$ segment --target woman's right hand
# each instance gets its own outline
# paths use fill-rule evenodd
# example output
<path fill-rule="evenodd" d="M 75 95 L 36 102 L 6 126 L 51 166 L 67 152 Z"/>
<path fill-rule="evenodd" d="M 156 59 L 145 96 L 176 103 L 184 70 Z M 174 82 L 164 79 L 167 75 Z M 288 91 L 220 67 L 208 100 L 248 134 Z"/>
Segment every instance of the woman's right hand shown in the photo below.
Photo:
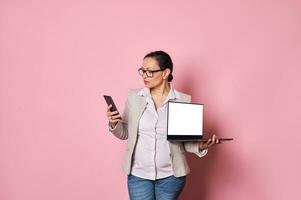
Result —
<path fill-rule="evenodd" d="M 107 117 L 111 126 L 111 128 L 114 128 L 119 121 L 121 121 L 121 116 L 118 112 L 118 111 L 111 112 L 110 110 L 112 107 L 112 105 L 110 104 L 107 109 Z"/>

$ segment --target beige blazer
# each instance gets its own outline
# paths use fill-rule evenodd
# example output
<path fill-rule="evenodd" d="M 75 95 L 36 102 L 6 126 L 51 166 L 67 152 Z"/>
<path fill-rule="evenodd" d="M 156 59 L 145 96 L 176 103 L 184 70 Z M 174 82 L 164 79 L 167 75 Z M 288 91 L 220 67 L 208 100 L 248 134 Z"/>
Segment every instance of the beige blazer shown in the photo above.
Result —
<path fill-rule="evenodd" d="M 137 94 L 140 90 L 130 90 L 128 94 L 126 105 L 124 111 L 122 115 L 122 121 L 118 122 L 114 129 L 109 128 L 110 132 L 111 132 L 118 138 L 123 140 L 127 139 L 127 143 L 125 155 L 123 165 L 122 167 L 124 172 L 128 175 L 130 174 L 131 170 L 133 153 L 136 145 L 138 130 L 138 126 L 140 118 L 143 112 L 146 107 L 146 102 L 145 97 L 141 96 Z M 186 152 L 194 153 L 200 157 L 206 156 L 208 150 L 207 149 L 200 151 L 199 150 L 198 142 L 169 142 L 170 151 L 170 155 L 174 176 L 178 177 L 187 175 L 190 171 L 186 158 L 185 153 Z M 176 101 L 185 102 L 191 102 L 191 98 L 189 95 L 179 92 L 180 99 L 176 99 Z"/>

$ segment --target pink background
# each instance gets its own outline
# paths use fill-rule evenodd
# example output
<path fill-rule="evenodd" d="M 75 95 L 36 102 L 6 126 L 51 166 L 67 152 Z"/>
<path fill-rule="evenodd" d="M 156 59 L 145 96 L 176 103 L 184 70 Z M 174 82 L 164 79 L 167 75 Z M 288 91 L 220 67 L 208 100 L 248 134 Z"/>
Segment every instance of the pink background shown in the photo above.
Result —
<path fill-rule="evenodd" d="M 255 199 L 266 200 L 300 199 L 300 157 L 301 145 L 300 126 L 301 18 L 301 2 L 292 0 L 279 0 L 179 1 L 102 1 L 82 0 L 75 1 L 43 0 L 18 1 L 0 0 L 0 200 L 71 200 L 128 199 L 125 175 L 120 168 L 126 143 L 112 136 L 107 130 L 106 107 L 102 94 L 109 94 L 113 96 L 119 109 L 123 110 L 128 89 L 144 87 L 137 71 L 144 55 L 153 50 L 165 50 L 172 56 L 175 66 L 173 87 L 193 95 L 193 101 L 205 104 L 206 133 L 234 137 L 236 141 L 217 146 L 203 159 L 188 154 L 190 166 L 192 170 L 181 199 L 227 200 L 238 199 L 251 200 Z"/>

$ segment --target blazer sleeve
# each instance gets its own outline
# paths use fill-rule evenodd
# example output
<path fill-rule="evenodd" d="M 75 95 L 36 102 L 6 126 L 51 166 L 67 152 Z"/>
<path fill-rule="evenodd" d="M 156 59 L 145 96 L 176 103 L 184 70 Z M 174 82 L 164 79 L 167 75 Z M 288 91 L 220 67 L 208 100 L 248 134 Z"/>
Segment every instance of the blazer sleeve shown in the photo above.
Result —
<path fill-rule="evenodd" d="M 206 155 L 208 151 L 208 149 L 206 149 L 200 150 L 199 147 L 199 142 L 183 142 L 186 153 L 187 152 L 193 153 L 200 157 L 202 157 Z M 187 94 L 188 98 L 187 102 L 191 102 L 191 96 L 188 95 Z"/>
<path fill-rule="evenodd" d="M 113 135 L 122 140 L 124 140 L 128 139 L 128 123 L 129 105 L 129 96 L 130 92 L 129 92 L 125 106 L 122 116 L 122 120 L 117 123 L 114 128 L 111 127 L 109 122 L 109 131 L 114 134 Z"/>

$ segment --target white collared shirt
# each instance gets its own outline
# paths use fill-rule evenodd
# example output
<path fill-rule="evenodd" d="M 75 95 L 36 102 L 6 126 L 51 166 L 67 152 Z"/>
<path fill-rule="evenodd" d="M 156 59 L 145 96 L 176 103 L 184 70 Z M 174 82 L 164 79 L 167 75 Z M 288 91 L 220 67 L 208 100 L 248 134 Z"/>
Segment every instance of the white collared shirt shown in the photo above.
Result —
<path fill-rule="evenodd" d="M 147 104 L 145 109 L 139 121 L 138 134 L 136 146 L 133 159 L 133 163 L 131 173 L 132 174 L 139 177 L 152 180 L 163 178 L 173 175 L 172 165 L 170 156 L 170 152 L 169 143 L 167 140 L 167 101 L 171 99 L 175 99 L 179 98 L 179 95 L 175 89 L 174 90 L 170 83 L 170 91 L 168 95 L 162 105 L 156 110 L 149 88 L 144 88 L 138 92 L 138 95 L 145 96 Z"/>

